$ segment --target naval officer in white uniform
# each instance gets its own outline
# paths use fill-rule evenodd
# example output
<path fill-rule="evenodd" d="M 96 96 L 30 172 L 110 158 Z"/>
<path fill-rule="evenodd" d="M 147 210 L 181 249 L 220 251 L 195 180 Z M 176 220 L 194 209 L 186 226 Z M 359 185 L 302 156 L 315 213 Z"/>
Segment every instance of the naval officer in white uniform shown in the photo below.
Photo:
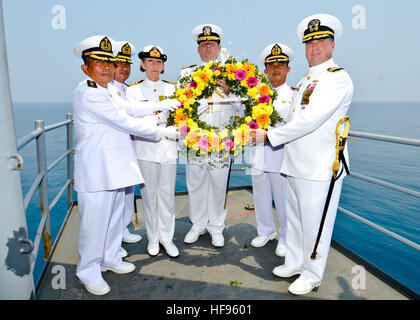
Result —
<path fill-rule="evenodd" d="M 281 168 L 283 160 L 284 144 L 274 147 L 268 142 L 264 144 L 258 144 L 252 150 L 252 159 L 251 174 L 258 236 L 251 241 L 252 247 L 262 247 L 269 241 L 274 239 L 277 235 L 272 210 L 272 203 L 274 198 L 279 228 L 279 238 L 275 253 L 279 256 L 284 256 L 286 249 L 286 232 L 287 228 L 285 207 L 287 179 L 285 175 L 281 173 Z M 289 63 L 293 58 L 293 52 L 287 45 L 280 43 L 273 43 L 264 48 L 261 54 L 260 61 L 266 67 L 264 71 L 278 95 L 273 105 L 283 120 L 275 126 L 279 127 L 284 125 L 289 115 L 293 89 L 285 82 L 290 69 Z"/>
<path fill-rule="evenodd" d="M 102 277 L 101 272 L 109 270 L 120 274 L 132 272 L 135 268 L 134 264 L 122 260 L 120 251 L 122 239 L 123 217 L 125 202 L 125 187 L 144 182 L 137 164 L 131 142 L 130 134 L 142 136 L 157 140 L 164 136 L 176 139 L 179 135 L 175 128 L 157 128 L 157 119 L 137 119 L 124 112 L 121 106 L 128 104 L 122 99 L 118 100 L 120 106 L 116 106 L 107 87 L 114 77 L 115 41 L 107 36 L 94 36 L 80 42 L 74 49 L 75 55 L 82 58 L 84 62 L 81 68 L 88 78 L 79 84 L 73 93 L 73 107 L 75 134 L 77 142 L 75 150 L 75 189 L 78 193 L 78 200 L 80 219 L 80 225 L 78 243 L 79 258 L 76 271 L 76 275 L 90 293 L 102 296 L 111 290 Z M 177 102 L 173 101 L 174 108 L 178 106 Z M 133 102 L 133 111 L 136 106 Z M 131 109 L 125 105 L 126 110 Z"/>
<path fill-rule="evenodd" d="M 145 183 L 141 188 L 143 208 L 148 242 L 147 250 L 150 256 L 156 256 L 159 252 L 159 242 L 164 247 L 168 255 L 172 257 L 177 257 L 179 252 L 173 241 L 175 226 L 175 200 L 174 196 L 175 190 L 177 156 L 177 142 L 169 139 L 163 139 L 159 141 L 153 141 L 137 136 L 134 141 L 134 148 Z M 131 85 L 126 92 L 129 100 L 158 102 L 174 94 L 176 89 L 175 83 L 165 80 L 160 80 L 160 76 L 164 71 L 167 56 L 161 47 L 154 45 L 147 45 L 138 55 L 141 61 L 140 70 L 146 73 L 146 78 Z M 166 127 L 166 122 L 170 111 L 159 112 L 159 126 Z"/>
<path fill-rule="evenodd" d="M 112 96 L 118 96 L 125 100 L 127 100 L 126 94 L 128 86 L 125 82 L 129 77 L 131 73 L 132 56 L 135 54 L 135 47 L 132 43 L 125 41 L 117 41 L 115 50 L 118 52 L 116 58 L 114 76 L 113 81 L 107 86 Z M 123 242 L 130 243 L 135 243 L 141 240 L 141 236 L 130 232 L 128 227 L 131 222 L 131 219 L 133 215 L 134 209 L 135 186 L 130 186 L 126 188 L 126 199 L 124 216 L 123 221 Z M 121 248 L 121 254 L 123 258 L 127 256 L 127 251 L 123 248 Z"/>
<path fill-rule="evenodd" d="M 299 25 L 297 31 L 299 37 L 305 45 L 306 55 L 309 66 L 309 73 L 297 84 L 298 93 L 293 97 L 291 115 L 287 124 L 282 127 L 269 131 L 266 135 L 271 144 L 275 146 L 286 143 L 282 168 L 282 172 L 288 176 L 286 212 L 287 216 L 287 231 L 285 264 L 274 269 L 273 273 L 280 277 L 289 277 L 296 274 L 301 275 L 289 287 L 289 292 L 299 295 L 308 293 L 321 284 L 324 273 L 345 171 L 335 184 L 329 205 L 316 259 L 312 261 L 311 256 L 317 236 L 331 179 L 333 162 L 336 155 L 336 126 L 339 120 L 346 116 L 353 96 L 353 83 L 346 71 L 336 65 L 332 57 L 335 46 L 335 40 L 342 34 L 342 24 L 337 18 L 326 14 L 318 14 L 305 18 Z M 347 147 L 344 151 L 344 156 L 348 164 Z"/>
<path fill-rule="evenodd" d="M 212 245 L 216 247 L 224 247 L 224 241 L 223 233 L 227 211 L 224 207 L 226 187 L 229 170 L 229 163 L 225 163 L 220 167 L 212 167 L 208 165 L 188 159 L 186 167 L 186 178 L 188 193 L 189 209 L 189 217 L 193 225 L 191 229 L 184 238 L 184 242 L 190 244 L 198 240 L 199 236 L 203 234 L 207 231 L 210 233 Z M 220 42 L 223 35 L 223 31 L 219 26 L 212 24 L 203 24 L 194 28 L 192 32 L 193 39 L 197 42 L 198 46 L 197 50 L 201 60 L 201 64 L 204 65 L 211 61 L 217 61 L 221 48 Z M 215 103 L 207 105 L 207 101 L 200 101 L 200 106 L 198 111 L 200 120 L 204 121 L 210 125 L 222 128 L 237 111 L 238 106 L 233 104 L 219 103 Z M 229 89 L 224 80 L 218 80 L 216 91 L 211 98 L 218 99 L 229 96 Z M 191 73 L 195 65 L 181 70 L 181 77 Z M 211 159 L 215 161 L 219 161 L 219 159 Z"/>

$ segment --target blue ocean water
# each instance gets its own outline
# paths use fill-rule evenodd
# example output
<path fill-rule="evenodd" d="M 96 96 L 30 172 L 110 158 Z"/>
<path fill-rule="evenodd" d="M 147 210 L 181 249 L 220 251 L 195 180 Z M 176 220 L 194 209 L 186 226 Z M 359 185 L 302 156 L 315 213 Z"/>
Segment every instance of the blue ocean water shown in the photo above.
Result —
<path fill-rule="evenodd" d="M 339 212 L 334 229 L 333 238 L 403 284 L 420 294 L 420 253 L 414 249 L 395 240 Z M 350 177 L 345 178 L 339 206 L 351 211 L 416 243 L 420 243 L 420 200 L 414 197 Z M 356 138 L 348 141 L 351 171 L 370 176 L 420 192 L 420 148 Z M 420 103 L 378 102 L 360 102 L 352 104 L 349 113 L 351 120 L 351 130 L 410 138 L 420 139 Z M 73 112 L 71 103 L 15 103 L 13 107 L 17 139 L 22 137 L 34 129 L 34 120 L 44 120 L 47 125 L 65 120 L 65 114 Z M 35 145 L 32 141 L 20 151 L 25 164 L 21 170 L 22 188 L 25 196 L 37 174 Z M 46 134 L 47 152 L 48 165 L 65 152 L 66 140 L 66 128 L 61 128 Z M 66 176 L 66 161 L 63 161 L 49 173 L 48 179 L 49 189 L 49 201 L 51 202 L 64 183 Z M 53 240 L 56 238 L 66 214 L 67 201 L 65 192 L 51 213 L 51 228 Z M 27 211 L 27 221 L 30 238 L 34 240 L 40 219 L 39 196 L 36 192 Z M 233 171 L 230 182 L 230 187 L 251 185 L 250 176 L 243 171 Z M 185 165 L 179 164 L 175 191 L 186 191 L 185 174 Z M 43 249 L 41 244 L 34 272 L 34 277 L 37 282 L 44 266 Z M 245 164 L 237 164 L 233 167 L 243 167 Z M 138 187 L 135 194 L 139 194 Z"/>

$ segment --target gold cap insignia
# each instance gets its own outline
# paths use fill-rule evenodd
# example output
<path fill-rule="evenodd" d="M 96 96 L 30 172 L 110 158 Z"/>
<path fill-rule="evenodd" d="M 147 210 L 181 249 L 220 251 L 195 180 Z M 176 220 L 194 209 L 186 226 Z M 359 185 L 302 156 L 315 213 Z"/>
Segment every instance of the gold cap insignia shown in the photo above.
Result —
<path fill-rule="evenodd" d="M 282 52 L 282 51 L 279 45 L 278 44 L 274 44 L 276 45 L 272 48 L 271 53 L 271 54 L 276 56 L 281 54 Z"/>
<path fill-rule="evenodd" d="M 209 36 L 211 34 L 212 30 L 213 29 L 209 26 L 205 26 L 203 29 L 203 33 L 205 36 Z"/>
<path fill-rule="evenodd" d="M 100 48 L 104 51 L 110 52 L 112 50 L 112 46 L 108 38 L 106 37 L 102 39 L 100 43 Z"/>
<path fill-rule="evenodd" d="M 151 57 L 160 58 L 161 54 L 158 48 L 154 47 L 149 51 L 150 58 Z"/>
<path fill-rule="evenodd" d="M 320 20 L 316 19 L 311 20 L 308 24 L 308 28 L 310 32 L 315 32 L 319 30 L 320 22 Z"/>
<path fill-rule="evenodd" d="M 131 55 L 131 48 L 129 44 L 127 42 L 122 48 L 122 53 L 126 55 Z"/>

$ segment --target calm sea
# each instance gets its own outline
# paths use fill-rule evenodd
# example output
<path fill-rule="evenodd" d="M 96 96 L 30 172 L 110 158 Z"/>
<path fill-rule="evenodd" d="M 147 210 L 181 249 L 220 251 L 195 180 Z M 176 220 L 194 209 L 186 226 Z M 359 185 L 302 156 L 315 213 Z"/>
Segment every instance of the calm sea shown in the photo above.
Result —
<path fill-rule="evenodd" d="M 420 294 L 420 252 L 389 237 L 339 212 L 334 229 L 333 238 L 403 284 Z M 420 243 L 420 200 L 414 197 L 350 177 L 345 178 L 340 202 L 340 206 L 353 212 L 416 243 Z M 357 138 L 353 141 L 348 141 L 351 171 L 370 176 L 420 192 L 420 148 Z M 420 103 L 371 103 L 360 103 L 353 103 L 350 109 L 351 130 L 410 138 L 420 139 Z M 14 114 L 17 139 L 34 130 L 34 120 L 44 120 L 47 125 L 65 120 L 65 115 L 72 112 L 72 103 L 14 103 Z M 24 164 L 21 173 L 23 191 L 25 196 L 37 174 L 35 145 L 32 141 L 19 152 L 23 156 Z M 48 165 L 65 152 L 66 140 L 65 127 L 46 134 Z M 66 162 L 65 160 L 50 172 L 48 178 L 50 203 L 54 198 L 66 180 Z M 34 240 L 40 219 L 39 196 L 36 192 L 26 213 L 30 238 Z M 66 213 L 66 192 L 51 212 L 51 225 L 53 241 L 56 238 Z M 230 187 L 251 185 L 250 177 L 242 171 L 234 171 L 230 181 Z M 179 165 L 176 187 L 176 191 L 186 191 L 185 174 L 185 165 Z M 44 265 L 42 244 L 41 246 L 34 272 L 35 281 L 38 281 Z M 236 167 L 244 167 L 240 163 Z"/>

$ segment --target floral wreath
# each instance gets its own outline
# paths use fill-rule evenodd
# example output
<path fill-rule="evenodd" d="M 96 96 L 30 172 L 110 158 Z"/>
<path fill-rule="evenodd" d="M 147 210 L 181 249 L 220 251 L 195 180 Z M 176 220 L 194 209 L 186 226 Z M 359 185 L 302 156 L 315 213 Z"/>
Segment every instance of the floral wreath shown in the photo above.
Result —
<path fill-rule="evenodd" d="M 197 157 L 217 154 L 219 158 L 226 159 L 231 154 L 236 156 L 243 152 L 243 146 L 250 142 L 251 134 L 250 129 L 266 129 L 269 125 L 273 126 L 282 119 L 273 106 L 273 102 L 277 96 L 277 92 L 273 90 L 265 74 L 258 71 L 258 67 L 250 63 L 246 59 L 240 62 L 231 57 L 224 63 L 210 61 L 204 66 L 196 68 L 190 75 L 180 78 L 179 82 L 182 88 L 177 90 L 173 98 L 178 99 L 182 103 L 181 107 L 171 113 L 168 119 L 168 125 L 179 127 L 181 135 L 181 148 L 185 155 Z M 216 82 L 224 78 L 231 94 L 241 98 L 245 107 L 243 117 L 238 113 L 230 118 L 227 126 L 223 129 L 209 125 L 205 122 L 200 120 L 197 109 L 200 104 L 199 100 L 211 97 L 217 86 Z"/>

